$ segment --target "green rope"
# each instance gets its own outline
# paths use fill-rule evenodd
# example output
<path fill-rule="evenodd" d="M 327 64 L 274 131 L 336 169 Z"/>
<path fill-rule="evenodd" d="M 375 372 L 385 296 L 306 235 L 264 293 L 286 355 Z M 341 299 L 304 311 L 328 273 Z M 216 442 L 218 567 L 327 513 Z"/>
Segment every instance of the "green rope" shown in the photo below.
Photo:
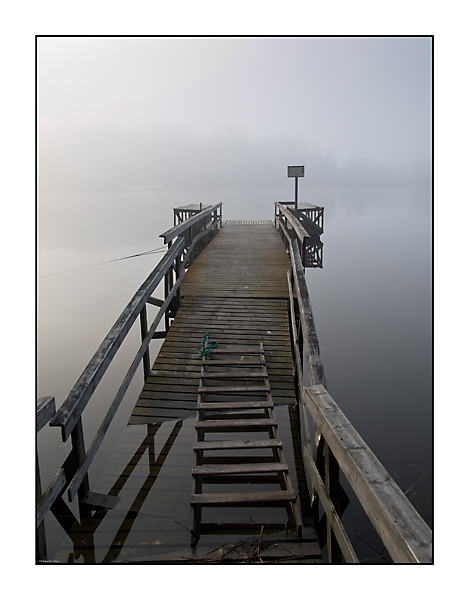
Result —
<path fill-rule="evenodd" d="M 206 356 L 211 359 L 212 349 L 217 348 L 218 344 L 216 341 L 209 341 L 209 329 L 206 334 L 202 337 L 201 347 L 198 354 L 199 358 Z"/>

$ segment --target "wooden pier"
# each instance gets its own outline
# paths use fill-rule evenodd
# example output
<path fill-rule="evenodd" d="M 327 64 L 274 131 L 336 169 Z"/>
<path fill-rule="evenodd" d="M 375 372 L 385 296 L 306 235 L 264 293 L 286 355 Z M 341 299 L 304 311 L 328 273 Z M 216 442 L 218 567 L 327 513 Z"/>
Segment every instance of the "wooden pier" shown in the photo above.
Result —
<path fill-rule="evenodd" d="M 286 275 L 290 262 L 281 239 L 272 222 L 253 224 L 227 222 L 207 248 L 190 267 L 181 286 L 181 305 L 166 337 L 130 419 L 129 424 L 154 423 L 169 419 L 195 415 L 200 364 L 200 360 L 197 356 L 203 335 L 209 330 L 211 338 L 217 341 L 221 350 L 229 344 L 264 344 L 268 372 L 274 402 L 280 404 L 296 404 L 296 397 L 292 367 L 293 360 L 290 339 L 289 314 L 289 293 Z"/>
<path fill-rule="evenodd" d="M 61 428 L 63 441 L 71 440 L 71 452 L 44 492 L 37 472 L 37 562 L 48 562 L 45 516 L 51 513 L 62 526 L 73 544 L 74 552 L 58 552 L 54 558 L 60 562 L 110 563 L 290 562 L 294 563 L 359 562 L 340 517 L 346 508 L 338 472 L 345 476 L 394 562 L 432 563 L 432 532 L 329 395 L 303 269 L 322 266 L 323 208 L 308 204 L 276 203 L 274 221 L 222 222 L 222 203 L 213 206 L 191 205 L 174 209 L 174 227 L 161 235 L 169 249 L 127 305 L 58 411 L 53 396 L 37 400 L 37 431 L 47 424 Z M 81 416 L 124 339 L 136 321 L 140 322 L 141 344 L 91 444 L 86 449 Z M 140 364 L 143 364 L 144 383 L 126 427 L 99 481 L 90 482 L 88 470 Z M 164 340 L 153 365 L 150 361 L 150 344 L 153 339 Z M 147 303 L 159 307 L 155 319 L 148 325 Z M 316 533 L 320 505 L 324 515 L 325 531 Z M 164 281 L 164 298 L 156 298 L 154 293 Z M 75 502 L 79 518 L 68 507 Z"/>

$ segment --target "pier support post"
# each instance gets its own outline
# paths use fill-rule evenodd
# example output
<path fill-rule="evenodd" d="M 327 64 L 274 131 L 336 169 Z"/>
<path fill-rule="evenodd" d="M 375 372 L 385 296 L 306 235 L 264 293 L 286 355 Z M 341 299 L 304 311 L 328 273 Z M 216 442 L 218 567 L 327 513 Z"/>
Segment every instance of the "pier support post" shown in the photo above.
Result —
<path fill-rule="evenodd" d="M 141 338 L 143 343 L 148 333 L 147 315 L 146 304 L 140 313 L 140 318 Z M 144 381 L 146 382 L 147 377 L 149 376 L 150 370 L 150 355 L 148 347 L 144 354 L 143 359 Z"/>
<path fill-rule="evenodd" d="M 81 415 L 71 433 L 72 446 L 77 464 L 77 468 L 85 456 L 85 448 Z M 78 494 L 80 518 L 82 519 L 90 516 L 91 512 L 90 508 L 84 505 L 81 501 L 89 490 L 90 489 L 89 482 L 88 473 L 86 473 L 81 484 L 78 489 Z"/>
<path fill-rule="evenodd" d="M 339 505 L 340 499 L 339 468 L 339 464 L 331 451 L 326 441 L 324 441 L 325 475 L 325 482 L 326 492 L 332 504 L 340 516 L 341 512 Z M 327 523 L 327 537 L 328 563 L 342 563 L 342 553 L 339 544 L 329 521 Z"/>

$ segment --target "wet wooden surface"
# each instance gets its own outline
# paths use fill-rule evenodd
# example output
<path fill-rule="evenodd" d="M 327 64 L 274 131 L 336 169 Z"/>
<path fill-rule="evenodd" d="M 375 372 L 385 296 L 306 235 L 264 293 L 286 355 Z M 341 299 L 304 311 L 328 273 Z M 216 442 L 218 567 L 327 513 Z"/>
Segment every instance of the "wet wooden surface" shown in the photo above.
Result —
<path fill-rule="evenodd" d="M 264 344 L 265 357 L 274 404 L 295 404 L 289 324 L 287 271 L 291 264 L 278 233 L 271 222 L 226 224 L 191 266 L 184 279 L 181 290 L 182 304 L 152 368 L 153 374 L 148 377 L 129 420 L 129 424 L 147 424 L 194 415 L 201 361 L 198 354 L 203 336 L 210 330 L 210 340 L 217 341 L 219 350 L 236 345 Z M 237 380 L 226 380 L 222 385 L 235 386 Z M 263 396 L 253 391 L 253 399 L 263 400 Z M 232 400 L 237 400 L 235 393 Z"/>

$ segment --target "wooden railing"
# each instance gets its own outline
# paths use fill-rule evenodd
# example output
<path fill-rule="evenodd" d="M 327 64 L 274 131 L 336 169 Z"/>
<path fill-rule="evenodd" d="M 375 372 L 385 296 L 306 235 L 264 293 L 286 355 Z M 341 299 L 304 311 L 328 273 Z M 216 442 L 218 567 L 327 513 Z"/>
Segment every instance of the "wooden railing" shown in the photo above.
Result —
<path fill-rule="evenodd" d="M 220 203 L 204 210 L 160 235 L 168 246 L 168 251 L 137 291 L 101 344 L 60 408 L 55 412 L 55 400 L 50 397 L 38 399 L 37 412 L 37 432 L 48 422 L 50 426 L 61 428 L 62 439 L 65 443 L 71 436 L 72 448 L 64 463 L 46 490 L 42 494 L 39 486 L 37 504 L 38 555 L 41 556 L 44 545 L 43 519 L 55 501 L 67 490 L 69 502 L 78 494 L 80 514 L 86 515 L 89 498 L 88 470 L 139 365 L 143 361 L 144 379 L 150 374 L 150 355 L 149 348 L 151 340 L 165 337 L 180 304 L 180 287 L 186 271 L 195 254 L 201 251 L 214 236 L 222 225 L 222 204 Z M 141 344 L 121 385 L 90 447 L 85 450 L 82 422 L 82 414 L 122 343 L 138 318 L 140 318 Z M 159 310 L 152 324 L 148 328 L 146 303 L 158 306 Z M 165 295 L 164 300 L 153 298 L 152 294 L 164 277 Z M 164 317 L 166 331 L 155 331 Z M 39 471 L 37 480 L 40 486 Z M 92 500 L 96 502 L 96 493 Z"/>
<path fill-rule="evenodd" d="M 317 206 L 308 204 L 304 204 L 295 212 L 295 204 L 291 202 L 277 202 L 275 205 L 275 224 L 281 235 L 287 250 L 289 251 L 289 247 L 290 239 L 297 239 L 299 244 L 302 263 L 304 267 L 322 268 L 323 264 L 323 244 L 319 237 L 323 232 L 324 208 Z"/>
<path fill-rule="evenodd" d="M 342 412 L 327 391 L 327 387 L 301 256 L 301 229 L 292 214 L 287 217 L 292 228 L 286 229 L 281 219 L 276 219 L 276 225 L 283 235 L 289 235 L 288 242 L 292 268 L 287 274 L 290 296 L 290 312 L 295 365 L 295 378 L 299 401 L 304 466 L 308 488 L 312 502 L 320 501 L 325 513 L 327 525 L 327 549 L 329 562 L 359 562 L 356 554 L 341 521 L 339 470 L 344 474 L 394 562 L 401 563 L 432 563 L 432 532 L 419 514 Z M 307 415 L 310 415 L 314 424 L 314 439 L 311 438 Z"/>
<path fill-rule="evenodd" d="M 289 251 L 289 244 L 291 239 L 296 239 L 298 242 L 300 250 L 300 254 L 303 266 L 305 266 L 306 245 L 310 235 L 299 221 L 288 208 L 288 204 L 276 202 L 275 205 L 275 226 L 278 229 L 286 247 Z"/>

